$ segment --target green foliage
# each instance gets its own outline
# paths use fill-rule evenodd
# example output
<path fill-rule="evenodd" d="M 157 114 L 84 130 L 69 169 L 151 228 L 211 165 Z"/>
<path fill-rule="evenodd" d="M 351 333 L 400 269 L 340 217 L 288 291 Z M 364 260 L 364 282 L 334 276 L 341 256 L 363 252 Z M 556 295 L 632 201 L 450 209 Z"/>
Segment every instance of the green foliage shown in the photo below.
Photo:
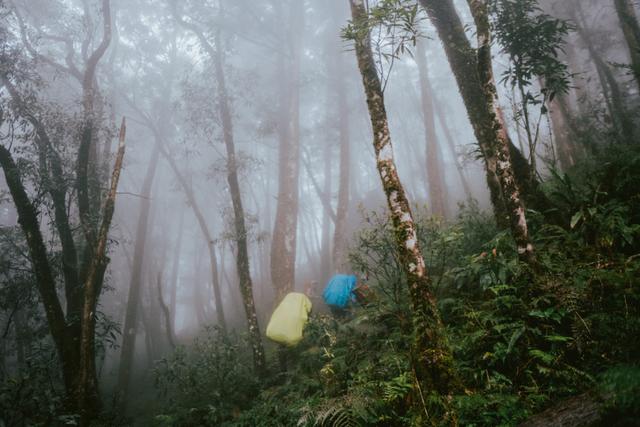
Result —
<path fill-rule="evenodd" d="M 463 206 L 456 221 L 449 225 L 425 216 L 416 207 L 417 229 L 444 323 L 447 327 L 457 369 L 466 389 L 452 400 L 460 425 L 471 426 L 515 425 L 564 398 L 598 388 L 607 400 L 605 409 L 608 419 L 621 420 L 618 425 L 630 425 L 638 416 L 640 333 L 640 259 L 636 256 L 638 240 L 638 148 L 618 148 L 565 175 L 554 174 L 544 186 L 553 205 L 554 223 L 545 222 L 545 215 L 532 212 L 531 230 L 543 271 L 535 277 L 519 262 L 510 233 L 497 230 L 491 217 L 473 205 Z M 260 384 L 251 377 L 250 352 L 245 340 L 224 338 L 217 334 L 198 343 L 193 351 L 180 350 L 173 360 L 163 362 L 159 384 L 170 404 L 156 420 L 164 425 L 196 425 L 401 426 L 424 425 L 432 395 L 417 388 L 409 357 L 412 329 L 406 281 L 398 261 L 391 224 L 385 214 L 367 213 L 349 259 L 354 270 L 363 274 L 376 294 L 365 307 L 356 307 L 347 321 L 313 314 L 300 344 L 287 351 L 287 371 L 275 369 L 276 349 L 269 351 L 272 374 Z M 576 221 L 577 212 L 584 214 Z"/>
<path fill-rule="evenodd" d="M 542 79 L 544 85 L 543 92 L 547 95 L 547 99 L 552 100 L 556 93 L 564 93 L 568 91 L 570 82 L 570 76 L 567 66 L 557 58 L 564 43 L 564 38 L 572 28 L 567 21 L 555 18 L 543 13 L 538 5 L 538 0 L 492 0 L 492 11 L 495 17 L 493 24 L 493 31 L 504 52 L 510 59 L 510 65 L 503 75 L 503 82 L 510 82 L 512 86 L 530 86 L 538 78 Z M 531 97 L 530 101 L 534 101 L 535 97 L 528 91 L 526 97 Z"/>
<path fill-rule="evenodd" d="M 171 357 L 157 362 L 156 370 L 156 385 L 166 404 L 167 414 L 158 416 L 157 421 L 166 425 L 194 426 L 209 425 L 218 425 L 246 407 L 248 401 L 258 393 L 259 387 L 257 379 L 253 374 L 252 364 L 246 340 L 234 335 L 226 335 L 216 328 L 208 328 L 202 337 L 195 340 L 193 347 L 190 351 L 180 346 Z"/>
<path fill-rule="evenodd" d="M 635 425 L 640 417 L 640 367 L 636 366 L 621 365 L 611 369 L 602 375 L 600 387 L 602 395 L 606 396 L 605 417 L 608 421 L 607 425 L 612 426 L 630 426 Z"/>
<path fill-rule="evenodd" d="M 366 16 L 359 20 L 350 20 L 347 26 L 342 31 L 342 38 L 350 41 L 365 40 L 370 39 L 372 50 L 376 57 L 376 64 L 380 78 L 383 82 L 383 88 L 386 87 L 386 82 L 396 60 L 405 53 L 412 55 L 411 49 L 417 44 L 417 37 L 421 37 L 420 24 L 426 18 L 416 1 L 408 0 L 382 0 L 366 10 Z M 385 72 L 385 65 L 389 66 Z"/>
<path fill-rule="evenodd" d="M 56 357 L 53 347 L 45 346 L 41 349 L 36 351 L 25 360 L 25 366 L 18 372 L 9 376 L 0 385 L 0 424 L 10 426 L 27 425 L 32 426 L 77 425 L 77 418 L 69 415 L 64 415 L 62 398 L 64 394 L 58 376 L 59 369 L 56 361 Z"/>

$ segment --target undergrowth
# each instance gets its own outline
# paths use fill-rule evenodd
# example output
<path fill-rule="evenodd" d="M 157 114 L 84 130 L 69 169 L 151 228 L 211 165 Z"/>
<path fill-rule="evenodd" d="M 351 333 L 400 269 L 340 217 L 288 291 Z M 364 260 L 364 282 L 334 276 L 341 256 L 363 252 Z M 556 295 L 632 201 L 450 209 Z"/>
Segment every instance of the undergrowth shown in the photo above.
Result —
<path fill-rule="evenodd" d="M 543 272 L 534 276 L 519 262 L 509 233 L 497 230 L 492 218 L 474 205 L 462 206 L 457 220 L 450 224 L 418 215 L 419 237 L 453 351 L 456 365 L 466 390 L 452 400 L 461 426 L 514 425 L 567 397 L 596 389 L 607 399 L 604 410 L 608 425 L 621 425 L 640 416 L 640 339 L 640 211 L 640 151 L 636 148 L 614 148 L 566 174 L 555 174 L 543 185 L 553 207 L 547 212 L 530 212 L 530 227 Z M 163 409 L 153 422 L 161 425 L 308 426 L 417 426 L 428 414 L 407 355 L 412 333 L 407 291 L 387 216 L 369 213 L 352 246 L 351 264 L 354 270 L 367 274 L 375 295 L 365 307 L 357 307 L 346 321 L 313 314 L 299 346 L 289 350 L 287 372 L 278 371 L 275 352 L 271 352 L 271 376 L 260 382 L 251 374 L 250 351 L 243 336 L 222 336 L 218 330 L 209 330 L 192 348 L 179 350 L 173 357 L 158 364 L 157 377 Z"/>

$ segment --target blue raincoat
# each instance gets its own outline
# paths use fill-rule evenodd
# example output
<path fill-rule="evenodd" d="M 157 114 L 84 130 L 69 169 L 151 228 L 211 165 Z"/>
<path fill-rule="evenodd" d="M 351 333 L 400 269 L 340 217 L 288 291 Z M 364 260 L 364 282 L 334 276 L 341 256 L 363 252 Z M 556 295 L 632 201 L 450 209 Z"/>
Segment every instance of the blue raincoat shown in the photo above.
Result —
<path fill-rule="evenodd" d="M 357 279 L 355 275 L 351 275 L 337 274 L 332 277 L 323 291 L 323 299 L 327 305 L 340 308 L 345 308 L 349 305 L 350 301 L 354 300 L 355 298 L 352 292 L 356 285 Z"/>

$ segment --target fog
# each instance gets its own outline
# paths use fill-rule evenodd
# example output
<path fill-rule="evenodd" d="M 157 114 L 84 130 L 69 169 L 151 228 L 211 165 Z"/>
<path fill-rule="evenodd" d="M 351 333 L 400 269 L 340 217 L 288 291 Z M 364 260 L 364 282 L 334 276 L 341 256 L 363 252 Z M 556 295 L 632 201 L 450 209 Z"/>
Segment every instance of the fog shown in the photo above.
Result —
<path fill-rule="evenodd" d="M 103 404 L 125 400 L 128 411 L 139 411 L 153 399 L 154 366 L 182 346 L 189 346 L 205 327 L 216 327 L 243 335 L 263 337 L 268 354 L 274 346 L 263 335 L 273 309 L 288 291 L 303 292 L 313 280 L 314 309 L 325 312 L 319 295 L 333 273 L 360 274 L 348 260 L 356 241 L 354 236 L 367 222 L 368 211 L 387 212 L 388 206 L 377 165 L 370 118 L 353 42 L 342 37 L 351 17 L 348 0 L 4 0 L 0 2 L 1 144 L 10 151 L 35 212 L 53 272 L 54 286 L 69 329 L 75 320 L 69 279 L 88 272 L 93 242 L 99 242 L 118 151 L 122 120 L 126 121 L 123 162 L 105 246 L 104 280 L 96 282 L 96 373 Z M 373 56 L 382 81 L 396 168 L 414 215 L 435 217 L 443 225 L 454 221 L 462 208 L 492 212 L 483 156 L 439 35 L 426 13 L 417 7 L 415 38 L 401 43 L 380 26 L 372 29 Z M 626 128 L 618 109 L 637 107 L 638 87 L 625 64 L 633 62 L 612 1 L 540 0 L 540 12 L 571 23 L 557 56 L 568 68 L 568 89 L 554 101 L 530 104 L 531 125 L 526 130 L 518 87 L 502 79 L 512 70 L 513 60 L 498 41 L 491 46 L 497 94 L 510 138 L 526 159 L 537 159 L 533 170 L 542 180 L 567 162 L 562 153 L 562 107 L 582 114 L 599 125 Z M 13 193 L 5 177 L 0 178 L 0 221 L 2 243 L 0 335 L 3 378 L 22 369 L 44 344 L 55 359 L 48 330 L 55 313 L 43 309 L 45 285 L 29 285 L 34 252 L 24 239 Z M 454 1 L 471 45 L 477 47 L 475 24 L 466 1 Z M 533 77 L 525 90 L 541 94 L 545 77 Z M 66 210 L 69 243 L 60 216 Z M 87 159 L 82 173 L 82 149 Z"/>

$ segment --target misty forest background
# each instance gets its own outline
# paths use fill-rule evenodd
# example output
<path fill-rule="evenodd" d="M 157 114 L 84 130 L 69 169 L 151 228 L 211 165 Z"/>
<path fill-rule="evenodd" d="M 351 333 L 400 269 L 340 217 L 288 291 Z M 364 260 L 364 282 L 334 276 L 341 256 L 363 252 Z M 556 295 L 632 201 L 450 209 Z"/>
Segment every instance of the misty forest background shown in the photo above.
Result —
<path fill-rule="evenodd" d="M 504 425 L 635 425 L 640 416 L 640 53 L 639 1 L 623 0 L 0 0 L 0 426 L 101 425 L 215 426 Z M 316 280 L 313 311 L 300 345 L 281 349 L 263 335 L 272 310 L 287 293 L 302 290 Z M 370 287 L 365 305 L 356 304 L 346 319 L 334 319 L 320 297 L 324 285 L 334 273 L 355 274 Z"/>

